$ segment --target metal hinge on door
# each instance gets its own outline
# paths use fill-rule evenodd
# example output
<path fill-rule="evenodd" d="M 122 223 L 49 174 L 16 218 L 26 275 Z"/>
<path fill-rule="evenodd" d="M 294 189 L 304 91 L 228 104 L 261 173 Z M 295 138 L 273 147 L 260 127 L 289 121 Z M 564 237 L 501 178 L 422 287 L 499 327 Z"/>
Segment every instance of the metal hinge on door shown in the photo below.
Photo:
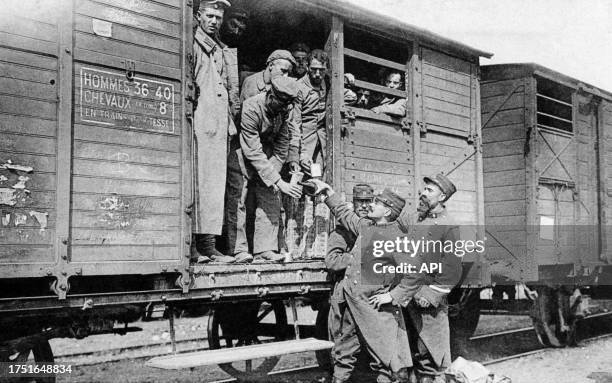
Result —
<path fill-rule="evenodd" d="M 126 77 L 130 82 L 133 81 L 135 73 L 135 62 L 132 60 L 127 60 L 127 58 L 124 62 L 124 66 Z"/>

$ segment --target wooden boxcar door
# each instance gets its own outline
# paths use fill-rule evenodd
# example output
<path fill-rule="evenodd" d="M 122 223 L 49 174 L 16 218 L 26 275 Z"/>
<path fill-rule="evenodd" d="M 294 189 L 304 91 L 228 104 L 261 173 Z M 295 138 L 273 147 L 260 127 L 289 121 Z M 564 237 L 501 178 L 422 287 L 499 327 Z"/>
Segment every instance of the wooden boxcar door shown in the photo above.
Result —
<path fill-rule="evenodd" d="M 47 276 L 53 269 L 57 259 L 55 254 L 58 220 L 56 200 L 58 192 L 58 157 L 61 150 L 58 146 L 58 103 L 70 103 L 70 95 L 59 94 L 60 84 L 64 79 L 60 72 L 61 12 L 56 2 L 27 2 L 10 1 L 3 2 L 0 17 L 0 150 L 0 278 L 36 277 Z"/>
<path fill-rule="evenodd" d="M 608 263 L 612 263 L 612 102 L 606 100 L 602 100 L 597 111 L 597 138 L 598 158 L 598 194 L 599 236 L 598 244 L 599 248 L 600 260 Z"/>
<path fill-rule="evenodd" d="M 577 201 L 575 197 L 580 184 L 577 171 L 578 138 L 574 121 L 574 112 L 573 99 L 571 90 L 543 78 L 537 78 L 536 94 L 537 152 L 535 167 L 537 175 L 537 214 L 540 233 L 535 251 L 538 266 L 574 264 L 578 250 L 575 240 L 575 229 Z"/>
<path fill-rule="evenodd" d="M 66 43 L 65 52 L 72 51 L 70 60 L 66 59 L 65 65 L 72 66 L 73 122 L 72 134 L 64 133 L 60 148 L 73 154 L 70 184 L 59 197 L 65 199 L 70 191 L 70 214 L 64 225 L 69 224 L 66 255 L 70 272 L 85 275 L 118 274 L 150 274 L 180 271 L 187 262 L 189 232 L 185 215 L 186 199 L 190 198 L 189 177 L 189 145 L 191 132 L 185 123 L 184 80 L 189 74 L 186 60 L 191 44 L 192 11 L 185 1 L 177 0 L 149 1 L 76 0 L 71 11 L 65 16 L 72 19 L 74 30 Z"/>

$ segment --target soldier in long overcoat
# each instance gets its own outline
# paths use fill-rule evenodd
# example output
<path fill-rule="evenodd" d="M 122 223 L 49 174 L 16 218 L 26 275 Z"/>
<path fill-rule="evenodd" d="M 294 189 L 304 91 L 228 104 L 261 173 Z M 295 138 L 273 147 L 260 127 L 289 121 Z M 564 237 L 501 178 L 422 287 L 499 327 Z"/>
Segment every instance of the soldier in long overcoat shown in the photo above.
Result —
<path fill-rule="evenodd" d="M 398 286 L 390 292 L 393 300 L 405 308 L 412 350 L 415 354 L 413 358 L 417 375 L 422 383 L 445 381 L 442 372 L 451 364 L 447 295 L 460 280 L 462 271 L 461 257 L 450 251 L 443 251 L 445 247 L 433 246 L 416 255 L 413 259 L 419 259 L 424 263 L 442 263 L 442 272 L 430 273 L 419 282 L 414 281 L 413 275 L 406 275 Z M 421 194 L 419 209 L 421 213 L 416 221 L 413 212 L 406 209 L 400 214 L 398 221 L 402 229 L 411 238 L 435 241 L 446 246 L 449 242 L 456 243 L 460 238 L 459 228 L 447 211 L 443 204 L 455 193 L 457 187 L 445 176 L 439 173 L 435 176 L 424 178 L 424 188 Z"/>
<path fill-rule="evenodd" d="M 342 337 L 351 337 L 355 330 L 356 324 L 351 320 L 352 316 L 343 314 L 344 290 L 339 284 L 345 276 L 345 271 L 351 260 L 351 251 L 358 236 L 346 228 L 338 222 L 335 229 L 328 236 L 328 247 L 325 262 L 329 276 L 333 283 L 330 299 L 330 306 L 328 316 L 328 323 L 329 339 L 340 345 L 334 348 L 332 356 L 337 365 L 345 365 L 348 370 L 353 370 L 356 362 L 356 356 L 350 345 L 355 345 Z M 353 187 L 353 209 L 360 218 L 366 218 L 369 211 L 369 206 L 374 196 L 372 186 L 365 184 L 358 184 Z"/>
<path fill-rule="evenodd" d="M 379 284 L 362 284 L 362 241 L 362 233 L 370 228 L 374 228 L 389 238 L 403 235 L 398 223 L 395 221 L 405 203 L 404 199 L 386 188 L 374 201 L 370 206 L 370 212 L 366 218 L 359 217 L 338 194 L 334 193 L 330 186 L 319 180 L 312 180 L 322 192 L 327 195 L 325 202 L 333 214 L 343 226 L 357 236 L 354 246 L 351 250 L 349 262 L 346 268 L 344 278 L 339 283 L 337 288 L 344 292 L 338 303 L 343 307 L 342 315 L 355 324 L 342 329 L 343 334 L 335 343 L 332 353 L 341 348 L 344 358 L 334 360 L 334 370 L 333 383 L 349 382 L 354 366 L 354 358 L 364 346 L 373 360 L 370 366 L 378 374 L 376 383 L 388 383 L 395 379 L 401 382 L 408 381 L 408 368 L 412 366 L 410 351 L 403 315 L 400 307 L 389 304 L 374 306 L 369 302 L 369 298 L 375 295 L 388 292 L 395 282 L 395 276 L 384 275 Z M 390 266 L 398 262 L 393 254 L 375 259 L 382 264 Z"/>
<path fill-rule="evenodd" d="M 194 171 L 195 211 L 194 228 L 196 247 L 200 253 L 199 262 L 214 260 L 227 262 L 233 260 L 215 251 L 215 236 L 221 235 L 224 215 L 225 182 L 229 139 L 238 133 L 233 120 L 239 110 L 237 59 L 235 51 L 226 47 L 218 38 L 218 32 L 222 22 L 225 8 L 230 7 L 229 0 L 201 1 L 197 16 L 198 26 L 195 32 L 194 43 L 194 76 L 197 92 L 193 121 L 194 137 Z"/>

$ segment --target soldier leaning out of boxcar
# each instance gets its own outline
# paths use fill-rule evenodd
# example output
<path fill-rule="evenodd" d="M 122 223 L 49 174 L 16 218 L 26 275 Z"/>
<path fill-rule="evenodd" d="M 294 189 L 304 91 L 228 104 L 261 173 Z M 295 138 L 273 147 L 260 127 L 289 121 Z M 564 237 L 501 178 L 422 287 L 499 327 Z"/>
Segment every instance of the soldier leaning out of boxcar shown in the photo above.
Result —
<path fill-rule="evenodd" d="M 289 107 L 297 96 L 298 88 L 295 79 L 283 76 L 277 76 L 270 79 L 271 87 L 265 92 L 246 99 L 242 106 L 240 136 L 241 155 L 239 159 L 243 176 L 240 193 L 231 196 L 239 199 L 230 203 L 237 205 L 234 216 L 228 221 L 228 240 L 230 248 L 237 260 L 248 261 L 254 258 L 249 252 L 247 236 L 247 221 L 254 222 L 254 230 L 252 238 L 252 246 L 255 260 L 283 261 L 284 257 L 279 252 L 278 235 L 280 216 L 280 192 L 295 198 L 301 197 L 301 187 L 281 180 L 280 171 L 287 158 L 291 138 L 285 116 Z"/>
<path fill-rule="evenodd" d="M 451 289 L 459 282 L 461 275 L 461 258 L 452 253 L 444 253 L 440 247 L 434 247 L 418 254 L 413 258 L 429 263 L 441 263 L 443 272 L 427 275 L 425 281 L 417 279 L 418 275 L 410 274 L 404 275 L 399 285 L 388 293 L 372 299 L 381 302 L 391 302 L 396 305 L 401 305 L 404 309 L 416 373 L 421 383 L 438 382 L 445 382 L 443 372 L 451 363 L 450 346 L 450 332 L 448 318 L 448 308 L 446 298 Z M 404 208 L 398 219 L 399 225 L 409 238 L 432 240 L 442 243 L 449 241 L 455 242 L 459 240 L 459 228 L 448 213 L 444 204 L 456 191 L 455 185 L 444 175 L 438 174 L 433 177 L 425 177 L 418 208 L 418 220 L 414 221 L 414 212 Z"/>
<path fill-rule="evenodd" d="M 389 238 L 400 236 L 402 232 L 396 220 L 405 204 L 405 200 L 386 188 L 379 196 L 375 197 L 367 217 L 363 218 L 355 213 L 329 185 L 319 180 L 312 180 L 327 197 L 325 201 L 332 213 L 344 227 L 357 237 L 351 251 L 344 277 L 336 287 L 341 291 L 339 303 L 342 307 L 341 337 L 336 338 L 332 351 L 334 358 L 333 383 L 348 382 L 353 372 L 357 355 L 362 347 L 366 348 L 373 362 L 369 365 L 378 374 L 377 383 L 392 382 L 395 378 L 401 382 L 408 382 L 408 370 L 412 365 L 409 343 L 402 311 L 397 307 L 387 304 L 375 306 L 369 302 L 369 298 L 383 292 L 388 292 L 395 278 L 389 275 L 379 284 L 361 284 L 362 279 L 360 274 L 362 258 L 362 245 L 361 234 L 369 228 L 375 228 Z M 391 265 L 396 263 L 395 255 L 391 254 L 375 259 L 379 262 Z"/>
<path fill-rule="evenodd" d="M 372 108 L 370 110 L 376 113 L 384 113 L 390 116 L 400 118 L 405 116 L 406 112 L 406 105 L 407 99 L 398 97 L 388 96 L 386 95 L 380 100 L 379 105 Z M 398 90 L 402 89 L 402 80 L 403 74 L 398 71 L 389 71 L 384 78 L 383 85 L 389 88 Z"/>
<path fill-rule="evenodd" d="M 235 51 L 226 47 L 220 40 L 218 34 L 226 8 L 230 7 L 229 1 L 225 0 L 201 1 L 196 17 L 198 25 L 194 39 L 194 77 L 197 95 L 193 119 L 194 135 L 194 182 L 195 198 L 194 243 L 199 255 L 197 262 L 206 262 L 213 260 L 222 262 L 232 260 L 215 250 L 215 236 L 221 235 L 224 216 L 224 195 L 225 197 L 228 144 L 231 137 L 238 133 L 234 121 L 239 109 L 237 59 Z"/>

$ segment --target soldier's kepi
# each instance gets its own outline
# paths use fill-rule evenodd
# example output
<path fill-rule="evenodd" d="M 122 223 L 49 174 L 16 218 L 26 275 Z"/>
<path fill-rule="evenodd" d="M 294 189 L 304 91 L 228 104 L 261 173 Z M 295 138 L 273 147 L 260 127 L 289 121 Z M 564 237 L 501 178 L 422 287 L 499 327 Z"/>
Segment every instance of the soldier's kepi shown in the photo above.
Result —
<path fill-rule="evenodd" d="M 228 48 L 218 39 L 218 32 L 223 20 L 225 8 L 231 6 L 228 0 L 201 1 L 196 18 L 198 25 L 194 40 L 194 76 L 197 93 L 193 121 L 194 138 L 193 142 L 194 164 L 194 193 L 195 197 L 194 236 L 195 247 L 199 253 L 198 262 L 212 261 L 229 262 L 234 260 L 217 252 L 215 248 L 215 236 L 221 234 L 224 214 L 225 182 L 227 163 L 227 149 L 229 137 L 238 134 L 234 122 L 239 106 L 237 59 L 235 51 Z"/>

